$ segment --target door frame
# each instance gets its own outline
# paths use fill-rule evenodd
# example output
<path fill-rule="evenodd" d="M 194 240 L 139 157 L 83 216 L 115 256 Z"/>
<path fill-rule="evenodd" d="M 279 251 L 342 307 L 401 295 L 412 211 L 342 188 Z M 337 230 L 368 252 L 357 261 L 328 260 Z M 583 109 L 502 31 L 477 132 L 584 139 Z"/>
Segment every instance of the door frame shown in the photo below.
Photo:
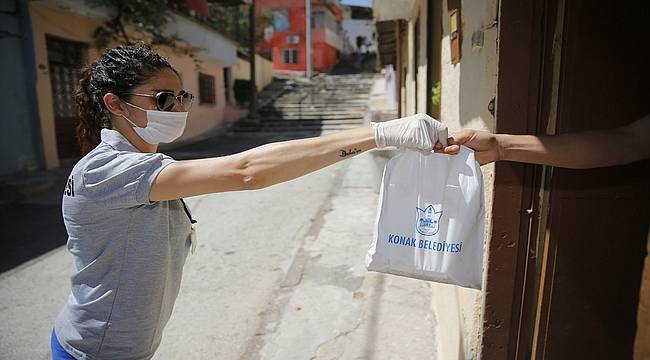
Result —
<path fill-rule="evenodd" d="M 62 160 L 68 159 L 60 150 L 61 143 L 59 123 L 62 119 L 57 116 L 56 106 L 54 102 L 56 95 L 52 83 L 54 81 L 52 71 L 53 65 L 69 67 L 74 67 L 79 75 L 80 75 L 82 65 L 87 62 L 89 49 L 88 43 L 76 40 L 73 40 L 47 33 L 45 35 L 45 51 L 49 76 L 49 83 L 52 106 L 52 110 L 53 132 L 55 136 L 54 141 L 55 139 L 54 145 L 56 149 L 57 157 L 60 164 Z M 56 42 L 69 44 L 76 47 L 80 48 L 81 58 L 78 64 L 55 62 L 50 56 L 50 43 L 56 43 Z M 73 131 L 70 135 L 79 149 L 79 155 L 81 155 L 81 150 L 76 136 L 76 132 Z M 79 116 L 77 115 L 75 120 L 79 121 Z M 72 94 L 69 95 L 74 96 L 74 89 Z M 72 127 L 76 130 L 76 125 Z M 76 159 L 76 156 L 71 157 Z"/>
<path fill-rule="evenodd" d="M 498 161 L 495 165 L 492 213 L 492 224 L 489 237 L 481 350 L 481 359 L 529 359 L 532 347 L 539 273 L 538 268 L 538 230 L 540 218 L 540 191 L 545 172 L 542 166 Z M 537 0 L 533 1 L 501 0 L 499 16 L 498 75 L 496 103 L 496 133 L 539 134 L 545 132 L 552 92 L 552 71 L 548 71 L 553 61 L 551 50 L 557 13 L 555 0 Z"/>

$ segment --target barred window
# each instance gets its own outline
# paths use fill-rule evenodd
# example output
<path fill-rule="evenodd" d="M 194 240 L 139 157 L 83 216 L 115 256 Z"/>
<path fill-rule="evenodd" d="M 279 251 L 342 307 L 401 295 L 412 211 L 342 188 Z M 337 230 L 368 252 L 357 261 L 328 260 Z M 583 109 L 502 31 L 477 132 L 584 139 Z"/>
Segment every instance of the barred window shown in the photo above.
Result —
<path fill-rule="evenodd" d="M 215 84 L 215 80 L 214 76 L 202 73 L 199 73 L 199 104 L 216 104 Z"/>
<path fill-rule="evenodd" d="M 293 48 L 289 48 L 291 49 L 283 49 L 283 56 L 284 64 L 297 64 L 298 62 L 298 53 L 297 49 Z"/>

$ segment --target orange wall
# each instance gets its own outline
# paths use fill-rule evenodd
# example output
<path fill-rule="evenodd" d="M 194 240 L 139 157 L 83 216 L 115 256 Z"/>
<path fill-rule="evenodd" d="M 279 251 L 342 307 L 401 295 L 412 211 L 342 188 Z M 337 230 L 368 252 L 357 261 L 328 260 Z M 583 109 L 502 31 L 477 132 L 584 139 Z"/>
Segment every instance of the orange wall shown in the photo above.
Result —
<path fill-rule="evenodd" d="M 314 70 L 324 72 L 328 71 L 338 62 L 337 53 L 337 49 L 327 44 L 323 43 L 317 43 L 313 45 L 313 66 Z"/>
<path fill-rule="evenodd" d="M 270 43 L 262 44 L 258 47 L 259 49 L 272 48 L 273 70 L 292 71 L 306 71 L 306 65 L 305 11 L 304 1 L 300 0 L 257 0 L 256 5 L 258 13 L 275 9 L 288 9 L 289 21 L 289 29 L 286 31 L 279 31 L 274 33 Z M 337 62 L 337 50 L 329 45 L 325 43 L 324 29 L 314 28 L 312 31 L 313 66 L 314 70 L 324 72 L 330 70 Z M 297 64 L 284 64 L 283 53 L 283 49 L 288 49 L 293 48 L 298 49 L 298 59 Z M 286 38 L 292 35 L 297 35 L 300 39 L 298 44 L 287 44 Z M 317 4 L 323 1 L 313 1 L 312 3 Z M 340 16 L 335 10 L 335 15 Z"/>

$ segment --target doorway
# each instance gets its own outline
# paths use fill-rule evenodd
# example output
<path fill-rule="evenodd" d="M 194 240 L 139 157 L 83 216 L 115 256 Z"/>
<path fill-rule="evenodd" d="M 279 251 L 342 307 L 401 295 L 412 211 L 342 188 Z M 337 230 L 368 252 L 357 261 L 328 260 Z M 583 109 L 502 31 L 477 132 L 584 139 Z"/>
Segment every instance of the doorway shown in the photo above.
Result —
<path fill-rule="evenodd" d="M 624 166 L 587 170 L 573 170 L 509 163 L 496 164 L 493 215 L 487 283 L 482 353 L 485 359 L 632 359 L 639 288 L 650 217 L 650 160 Z M 650 69 L 647 65 L 645 16 L 648 12 L 648 3 L 624 6 L 601 0 L 537 0 L 529 2 L 502 0 L 500 4 L 499 79 L 497 102 L 497 132 L 539 134 L 613 128 L 635 121 L 650 112 Z"/>
<path fill-rule="evenodd" d="M 76 135 L 76 127 L 79 120 L 74 97 L 74 93 L 79 81 L 80 68 L 85 61 L 87 53 L 87 45 L 83 43 L 73 42 L 53 37 L 47 36 L 46 41 L 51 84 L 57 148 L 59 159 L 77 158 L 82 154 Z"/>

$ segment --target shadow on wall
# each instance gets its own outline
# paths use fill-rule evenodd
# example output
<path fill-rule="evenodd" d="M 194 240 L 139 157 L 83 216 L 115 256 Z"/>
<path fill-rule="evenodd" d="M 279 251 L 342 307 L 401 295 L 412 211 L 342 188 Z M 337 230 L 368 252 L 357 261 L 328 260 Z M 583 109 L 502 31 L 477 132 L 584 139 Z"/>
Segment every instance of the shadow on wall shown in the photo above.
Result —
<path fill-rule="evenodd" d="M 494 132 L 496 128 L 495 116 L 490 112 L 490 103 L 496 95 L 497 81 L 497 36 L 498 30 L 496 26 L 485 26 L 494 20 L 490 14 L 495 13 L 497 8 L 495 0 L 491 0 L 483 3 L 483 7 L 473 6 L 467 6 L 463 8 L 463 27 L 461 57 L 460 67 L 459 86 L 459 121 L 462 128 L 468 127 L 477 128 L 478 123 L 484 129 Z M 484 40 L 473 46 L 473 34 L 476 33 L 475 38 L 479 38 L 482 31 Z"/>

